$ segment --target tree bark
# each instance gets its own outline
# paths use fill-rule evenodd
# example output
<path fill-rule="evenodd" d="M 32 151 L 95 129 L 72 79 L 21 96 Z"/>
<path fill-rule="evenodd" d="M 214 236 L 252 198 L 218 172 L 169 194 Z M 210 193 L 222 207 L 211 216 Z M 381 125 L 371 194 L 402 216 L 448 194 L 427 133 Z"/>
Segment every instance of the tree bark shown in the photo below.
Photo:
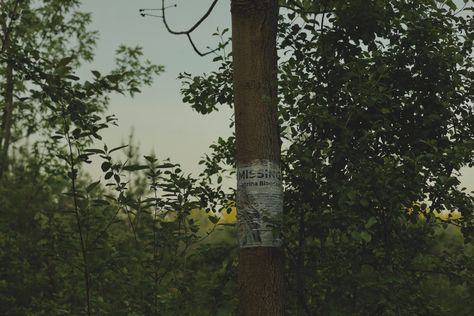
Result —
<path fill-rule="evenodd" d="M 8 59 L 5 65 L 5 90 L 3 91 L 4 99 L 2 118 L 0 133 L 0 179 L 8 166 L 8 151 L 11 140 L 11 132 L 13 121 L 13 115 L 14 103 L 13 99 L 14 93 L 13 66 L 12 56 L 10 47 L 11 39 L 11 29 L 15 14 L 18 7 L 19 1 L 16 1 L 12 12 L 10 16 L 11 21 L 8 25 L 6 19 L 3 20 L 1 25 L 2 35 L 2 40 L 1 53 L 8 52 Z M 1 5 L 2 9 L 4 9 L 4 4 L 2 0 Z"/>
<path fill-rule="evenodd" d="M 3 113 L 1 134 L 0 141 L 0 179 L 3 175 L 3 174 L 8 167 L 8 150 L 10 145 L 11 139 L 11 131 L 13 120 L 13 110 L 14 106 L 13 99 L 13 92 L 14 88 L 13 79 L 13 69 L 11 61 L 7 61 L 5 71 L 5 79 L 4 104 Z"/>
<path fill-rule="evenodd" d="M 238 179 L 240 172 L 252 172 L 252 168 L 266 168 L 265 173 L 280 167 L 280 143 L 277 110 L 277 62 L 276 39 L 278 12 L 278 0 L 231 0 L 232 22 L 233 64 L 233 77 L 236 135 L 236 155 Z M 241 244 L 239 259 L 239 309 L 241 315 L 267 315 L 276 316 L 284 314 L 283 257 L 281 249 L 277 241 L 273 245 L 258 238 L 247 244 Z M 243 209 L 249 206 L 242 203 L 242 187 L 238 180 L 237 205 L 239 217 L 239 231 L 242 236 L 242 225 Z M 268 195 L 264 192 L 247 203 L 259 204 L 259 198 L 264 202 L 273 199 L 282 206 L 282 194 Z M 274 192 L 282 192 L 280 175 L 278 176 L 270 188 Z M 239 166 L 251 166 L 240 169 Z M 264 185 L 261 189 L 266 190 Z"/>

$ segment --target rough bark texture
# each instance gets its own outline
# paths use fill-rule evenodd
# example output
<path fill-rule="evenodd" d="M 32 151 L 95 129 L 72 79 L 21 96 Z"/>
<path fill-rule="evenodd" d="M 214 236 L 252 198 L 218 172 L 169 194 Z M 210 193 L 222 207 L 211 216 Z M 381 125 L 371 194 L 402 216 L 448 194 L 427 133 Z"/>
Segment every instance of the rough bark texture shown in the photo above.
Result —
<path fill-rule="evenodd" d="M 231 0 L 232 22 L 233 54 L 234 70 L 233 74 L 236 136 L 236 159 L 238 164 L 247 163 L 257 160 L 269 160 L 280 164 L 280 146 L 277 113 L 277 64 L 276 37 L 278 13 L 278 7 L 277 0 Z M 283 280 L 283 258 L 281 249 L 274 247 L 257 247 L 253 248 L 241 248 L 239 258 L 239 281 L 240 315 L 247 315 L 252 316 L 263 315 L 276 316 L 284 314 Z"/>
<path fill-rule="evenodd" d="M 241 248 L 239 258 L 239 314 L 247 316 L 255 315 L 256 316 L 275 316 L 284 315 L 284 286 L 283 255 L 280 248 L 272 247 L 259 247 L 257 248 Z"/>
<path fill-rule="evenodd" d="M 233 56 L 234 70 L 233 74 L 236 135 L 236 158 L 238 162 L 245 163 L 259 159 L 266 159 L 280 163 L 280 150 L 277 114 L 277 68 L 276 35 L 278 12 L 277 0 L 232 0 L 232 24 Z"/>

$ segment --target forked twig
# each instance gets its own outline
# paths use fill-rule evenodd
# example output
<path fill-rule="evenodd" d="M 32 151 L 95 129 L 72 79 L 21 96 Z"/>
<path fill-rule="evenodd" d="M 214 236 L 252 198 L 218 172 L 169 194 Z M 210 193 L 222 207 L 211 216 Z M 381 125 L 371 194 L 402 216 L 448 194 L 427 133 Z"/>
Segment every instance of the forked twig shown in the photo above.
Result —
<path fill-rule="evenodd" d="M 166 9 L 173 7 L 178 7 L 175 5 L 165 6 L 165 0 L 162 0 L 162 7 L 160 8 L 139 9 L 139 12 L 142 17 L 150 16 L 153 17 L 157 17 L 162 19 L 166 29 L 170 34 L 177 35 L 186 35 L 193 49 L 198 55 L 202 57 L 213 53 L 221 49 L 221 46 L 209 51 L 205 52 L 200 51 L 194 42 L 191 35 L 207 18 L 211 13 L 219 0 L 214 0 L 207 10 L 204 14 L 196 23 L 186 30 L 182 31 L 178 31 L 174 30 L 170 27 L 166 18 Z M 161 15 L 146 13 L 149 11 L 161 11 Z"/>

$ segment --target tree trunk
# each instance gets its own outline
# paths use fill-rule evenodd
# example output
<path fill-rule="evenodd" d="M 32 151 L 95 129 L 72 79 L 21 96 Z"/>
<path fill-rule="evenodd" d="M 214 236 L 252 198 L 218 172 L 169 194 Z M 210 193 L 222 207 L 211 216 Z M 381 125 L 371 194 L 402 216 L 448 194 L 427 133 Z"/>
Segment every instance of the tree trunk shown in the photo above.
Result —
<path fill-rule="evenodd" d="M 11 131 L 13 119 L 13 107 L 14 109 L 13 96 L 14 85 L 13 82 L 13 69 L 11 61 L 7 61 L 5 72 L 5 79 L 6 81 L 4 95 L 4 105 L 3 112 L 2 127 L 0 141 L 0 179 L 8 167 L 8 150 L 10 145 L 11 139 Z"/>
<path fill-rule="evenodd" d="M 278 0 L 231 0 L 233 56 L 233 74 L 236 138 L 237 184 L 237 203 L 239 222 L 240 251 L 239 260 L 239 294 L 241 315 L 267 315 L 276 316 L 284 314 L 283 279 L 283 259 L 278 232 L 278 227 L 283 205 L 283 196 L 280 169 L 280 144 L 277 111 L 277 63 L 276 40 L 278 13 Z"/>

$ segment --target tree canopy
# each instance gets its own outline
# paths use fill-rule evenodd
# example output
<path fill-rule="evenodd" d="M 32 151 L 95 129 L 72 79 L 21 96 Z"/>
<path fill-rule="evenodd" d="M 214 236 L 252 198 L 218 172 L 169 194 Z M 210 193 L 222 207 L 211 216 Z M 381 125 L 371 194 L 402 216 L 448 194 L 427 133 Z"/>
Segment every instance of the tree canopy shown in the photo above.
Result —
<path fill-rule="evenodd" d="M 462 10 L 449 1 L 333 1 L 303 2 L 287 1 L 279 26 L 280 75 L 278 83 L 280 100 L 279 104 L 285 181 L 285 222 L 290 288 L 296 293 L 292 313 L 314 315 L 382 315 L 413 314 L 417 315 L 468 314 L 472 311 L 442 304 L 443 300 L 428 288 L 437 282 L 446 289 L 466 286 L 453 300 L 467 304 L 471 293 L 472 257 L 466 255 L 472 238 L 473 194 L 460 186 L 459 171 L 464 166 L 473 166 L 473 49 L 470 8 Z M 184 101 L 203 114 L 219 109 L 215 103 L 232 106 L 232 97 L 228 78 L 233 77 L 228 59 L 214 72 L 206 76 L 185 76 Z M 216 156 L 225 164 L 232 163 L 233 136 L 216 149 Z M 443 210 L 455 210 L 463 215 L 448 225 L 437 220 L 433 214 Z M 453 249 L 435 246 L 443 240 L 447 226 L 460 244 Z"/>
<path fill-rule="evenodd" d="M 460 168 L 474 165 L 473 47 L 472 2 L 465 1 L 464 8 L 451 1 L 425 0 L 323 1 L 281 0 L 278 40 L 279 59 L 278 100 L 284 188 L 283 244 L 286 259 L 287 313 L 293 315 L 473 315 L 474 286 L 474 193 L 460 186 Z M 234 192 L 223 188 L 223 178 L 233 174 L 235 165 L 235 137 L 218 138 L 202 159 L 203 173 L 195 176 L 184 173 L 179 164 L 150 155 L 141 157 L 134 143 L 117 147 L 100 144 L 100 131 L 117 122 L 115 116 L 104 116 L 110 93 L 117 92 L 133 96 L 165 69 L 144 59 L 141 47 L 119 46 L 116 70 L 104 75 L 94 70 L 89 80 L 76 77 L 77 67 L 92 58 L 97 34 L 88 30 L 90 15 L 79 11 L 79 1 L 35 1 L 1 0 L 0 109 L 2 116 L 0 174 L 0 315 L 227 315 L 237 312 L 236 286 L 237 249 Z M 217 70 L 205 75 L 181 74 L 183 101 L 202 115 L 217 111 L 223 106 L 233 106 L 231 55 L 219 50 L 214 60 Z M 94 161 L 104 173 L 99 182 L 84 172 L 83 166 Z"/>

